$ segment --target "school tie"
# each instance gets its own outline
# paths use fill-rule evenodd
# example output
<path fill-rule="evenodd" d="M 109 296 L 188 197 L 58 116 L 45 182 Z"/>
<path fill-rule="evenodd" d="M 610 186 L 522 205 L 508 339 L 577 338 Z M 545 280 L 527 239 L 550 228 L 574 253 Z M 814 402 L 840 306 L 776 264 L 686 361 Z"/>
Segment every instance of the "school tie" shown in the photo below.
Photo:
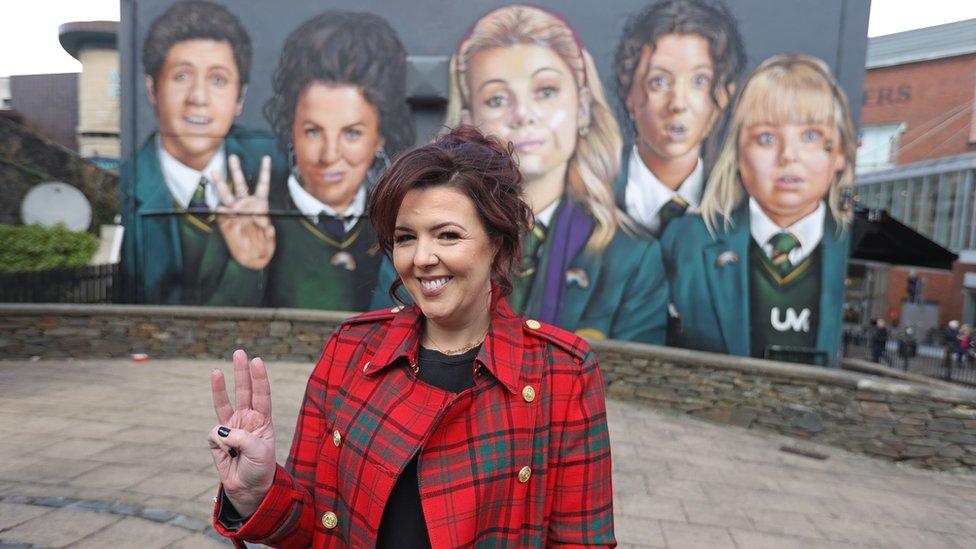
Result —
<path fill-rule="evenodd" d="M 541 246 L 546 237 L 546 227 L 540 223 L 536 223 L 524 237 L 522 243 L 522 254 L 521 259 L 516 269 L 513 281 L 513 289 L 510 300 L 510 304 L 517 313 L 523 314 L 537 267 Z"/>
<path fill-rule="evenodd" d="M 323 211 L 319 214 L 317 226 L 322 232 L 338 241 L 342 241 L 345 236 L 345 228 L 343 219 L 338 217 L 331 216 Z"/>
<path fill-rule="evenodd" d="M 772 236 L 769 241 L 772 251 L 771 259 L 773 264 L 778 270 L 780 274 L 784 275 L 788 273 L 792 270 L 793 266 L 789 258 L 790 252 L 800 246 L 800 243 L 796 236 L 788 232 L 781 232 Z"/>
<path fill-rule="evenodd" d="M 683 215 L 689 206 L 688 202 L 676 194 L 674 197 L 662 206 L 659 212 L 659 222 L 658 235 L 662 234 L 669 223 L 674 219 Z"/>
<path fill-rule="evenodd" d="M 198 218 L 203 219 L 210 213 L 210 209 L 206 201 L 206 187 L 208 182 L 205 176 L 201 176 L 196 189 L 187 207 L 187 212 Z"/>

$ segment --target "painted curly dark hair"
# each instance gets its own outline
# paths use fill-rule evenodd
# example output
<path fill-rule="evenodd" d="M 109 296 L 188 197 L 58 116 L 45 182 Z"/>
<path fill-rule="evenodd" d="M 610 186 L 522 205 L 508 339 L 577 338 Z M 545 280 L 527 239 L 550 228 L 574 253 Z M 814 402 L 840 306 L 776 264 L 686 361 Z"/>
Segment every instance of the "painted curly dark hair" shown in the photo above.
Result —
<path fill-rule="evenodd" d="M 239 75 L 241 89 L 248 83 L 252 60 L 252 47 L 249 35 L 238 18 L 223 6 L 211 2 L 192 0 L 176 3 L 151 23 L 143 48 L 143 62 L 146 74 L 157 81 L 170 49 L 174 44 L 188 40 L 205 39 L 230 43 Z"/>
<path fill-rule="evenodd" d="M 633 77 L 644 46 L 649 45 L 653 48 L 659 37 L 668 34 L 693 34 L 701 36 L 708 41 L 710 57 L 714 66 L 715 76 L 712 83 L 711 95 L 716 104 L 720 104 L 719 97 L 722 93 L 731 98 L 734 85 L 741 75 L 746 63 L 745 48 L 734 17 L 724 4 L 716 0 L 664 0 L 648 6 L 628 19 L 615 55 L 614 66 L 616 78 L 616 93 L 623 110 L 621 120 L 627 120 L 626 99 L 634 83 Z"/>
<path fill-rule="evenodd" d="M 412 117 L 405 99 L 406 77 L 406 52 L 395 32 L 385 19 L 371 13 L 329 10 L 307 21 L 290 34 L 285 42 L 273 80 L 273 96 L 265 103 L 263 111 L 284 151 L 290 145 L 295 106 L 302 91 L 313 82 L 356 86 L 367 101 L 378 110 L 380 119 L 379 130 L 385 141 L 384 147 L 391 156 L 413 143 Z"/>

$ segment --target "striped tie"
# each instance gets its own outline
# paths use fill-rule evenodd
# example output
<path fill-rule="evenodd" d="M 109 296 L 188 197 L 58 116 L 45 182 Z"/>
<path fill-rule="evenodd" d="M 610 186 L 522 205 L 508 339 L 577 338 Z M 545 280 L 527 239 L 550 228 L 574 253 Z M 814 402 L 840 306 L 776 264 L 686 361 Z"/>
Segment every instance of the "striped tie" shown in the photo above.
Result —
<path fill-rule="evenodd" d="M 772 249 L 772 253 L 771 257 L 773 265 L 777 268 L 780 274 L 784 275 L 788 273 L 792 270 L 793 266 L 789 259 L 789 255 L 791 251 L 799 247 L 800 243 L 797 237 L 791 233 L 787 232 L 779 232 L 769 239 L 769 243 Z"/>
<path fill-rule="evenodd" d="M 662 234 L 668 225 L 672 220 L 685 214 L 689 206 L 688 202 L 676 194 L 674 197 L 662 206 L 659 212 L 659 222 L 658 235 Z"/>
<path fill-rule="evenodd" d="M 206 177 L 201 177 L 198 183 L 198 185 L 187 207 L 187 212 L 196 217 L 202 220 L 205 219 L 210 212 L 210 209 L 206 202 L 206 187 L 208 182 Z"/>

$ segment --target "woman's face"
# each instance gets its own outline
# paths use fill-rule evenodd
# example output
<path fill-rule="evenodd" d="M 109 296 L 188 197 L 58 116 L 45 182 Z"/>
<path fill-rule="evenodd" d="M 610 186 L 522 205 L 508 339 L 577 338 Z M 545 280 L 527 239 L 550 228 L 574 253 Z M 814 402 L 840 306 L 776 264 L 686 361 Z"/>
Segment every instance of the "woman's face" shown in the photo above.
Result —
<path fill-rule="evenodd" d="M 444 327 L 462 327 L 476 321 L 487 313 L 491 285 L 490 274 L 497 248 L 490 239 L 473 203 L 466 195 L 451 187 L 438 186 L 424 189 L 413 189 L 405 195 L 396 218 L 393 251 L 394 266 L 410 295 L 428 319 Z"/>
<path fill-rule="evenodd" d="M 696 159 L 700 154 L 701 143 L 708 135 L 720 111 L 712 98 L 711 89 L 714 78 L 714 68 L 706 39 L 696 34 L 669 34 L 658 37 L 653 48 L 645 45 L 636 69 L 626 103 L 627 108 L 635 124 L 638 135 L 638 147 L 642 156 L 649 155 L 663 161 L 674 159 Z"/>
<path fill-rule="evenodd" d="M 845 167 L 842 144 L 836 127 L 823 124 L 787 124 L 773 125 L 761 124 L 743 128 L 740 132 L 738 143 L 739 156 L 738 165 L 740 176 L 746 192 L 757 201 L 764 211 L 775 220 L 780 219 L 790 224 L 813 212 L 820 201 L 828 194 L 831 184 L 839 171 Z"/>
<path fill-rule="evenodd" d="M 538 179 L 556 170 L 564 170 L 575 149 L 580 123 L 588 124 L 588 106 L 581 107 L 580 95 L 571 70 L 561 58 L 549 48 L 533 45 L 514 45 L 487 49 L 475 54 L 469 62 L 466 77 L 471 96 L 469 103 L 472 123 L 491 135 L 513 143 L 518 156 L 520 169 L 528 181 Z"/>
<path fill-rule="evenodd" d="M 295 109 L 292 136 L 296 165 L 306 191 L 341 213 L 351 204 L 363 182 L 376 153 L 383 144 L 379 131 L 379 114 L 376 108 L 365 100 L 358 88 L 348 85 L 329 85 L 315 81 L 305 88 L 299 96 Z"/>

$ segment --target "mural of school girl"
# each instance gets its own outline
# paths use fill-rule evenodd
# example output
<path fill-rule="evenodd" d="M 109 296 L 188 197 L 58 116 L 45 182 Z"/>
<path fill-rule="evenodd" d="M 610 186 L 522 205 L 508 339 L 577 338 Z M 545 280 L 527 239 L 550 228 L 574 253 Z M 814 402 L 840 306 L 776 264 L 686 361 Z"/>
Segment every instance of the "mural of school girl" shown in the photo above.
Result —
<path fill-rule="evenodd" d="M 302 215 L 274 215 L 278 244 L 270 266 L 266 304 L 272 306 L 356 311 L 368 308 L 382 256 L 374 248 L 377 239 L 365 214 L 368 188 L 388 162 L 388 157 L 412 143 L 413 128 L 405 98 L 406 52 L 391 26 L 381 17 L 367 13 L 328 11 L 305 22 L 286 39 L 273 82 L 273 96 L 265 106 L 265 114 L 292 162 L 291 174 L 278 183 L 270 206 L 275 213 L 290 212 Z"/>
<path fill-rule="evenodd" d="M 665 0 L 648 6 L 628 20 L 615 56 L 616 92 L 636 135 L 634 145 L 625 149 L 620 172 L 613 185 L 617 204 L 650 235 L 659 236 L 671 219 L 698 209 L 707 176 L 702 157 L 703 142 L 708 138 L 729 101 L 745 63 L 745 49 L 733 15 L 721 2 L 708 0 Z"/>
<path fill-rule="evenodd" d="M 276 154 L 273 137 L 266 133 L 236 126 L 233 119 L 242 112 L 251 64 L 251 41 L 239 20 L 222 6 L 207 1 L 178 2 L 151 24 L 143 49 L 146 91 L 157 115 L 159 128 L 120 170 L 120 209 L 125 230 L 121 268 L 125 284 L 136 301 L 167 304 L 260 305 L 266 266 L 275 250 L 274 229 L 267 217 L 269 184 L 273 169 L 283 169 L 284 161 Z"/>
<path fill-rule="evenodd" d="M 828 363 L 834 365 L 841 332 L 841 316 L 852 213 L 843 202 L 844 189 L 852 184 L 856 145 L 852 120 L 845 95 L 823 61 L 804 55 L 777 55 L 765 61 L 749 76 L 733 111 L 729 128 L 703 197 L 700 215 L 690 215 L 674 220 L 660 240 L 670 281 L 673 312 L 680 317 L 669 341 L 684 347 L 763 358 L 771 345 L 795 346 L 825 351 Z"/>
<path fill-rule="evenodd" d="M 452 62 L 447 127 L 469 122 L 515 147 L 524 181 L 525 196 L 535 215 L 535 225 L 523 240 L 523 258 L 515 273 L 511 304 L 517 312 L 586 336 L 663 344 L 665 337 L 667 291 L 657 242 L 638 240 L 621 230 L 610 184 L 617 172 L 621 138 L 619 128 L 607 104 L 594 63 L 573 29 L 563 18 L 535 6 L 511 5 L 494 10 L 477 21 L 468 35 L 461 40 Z"/>

